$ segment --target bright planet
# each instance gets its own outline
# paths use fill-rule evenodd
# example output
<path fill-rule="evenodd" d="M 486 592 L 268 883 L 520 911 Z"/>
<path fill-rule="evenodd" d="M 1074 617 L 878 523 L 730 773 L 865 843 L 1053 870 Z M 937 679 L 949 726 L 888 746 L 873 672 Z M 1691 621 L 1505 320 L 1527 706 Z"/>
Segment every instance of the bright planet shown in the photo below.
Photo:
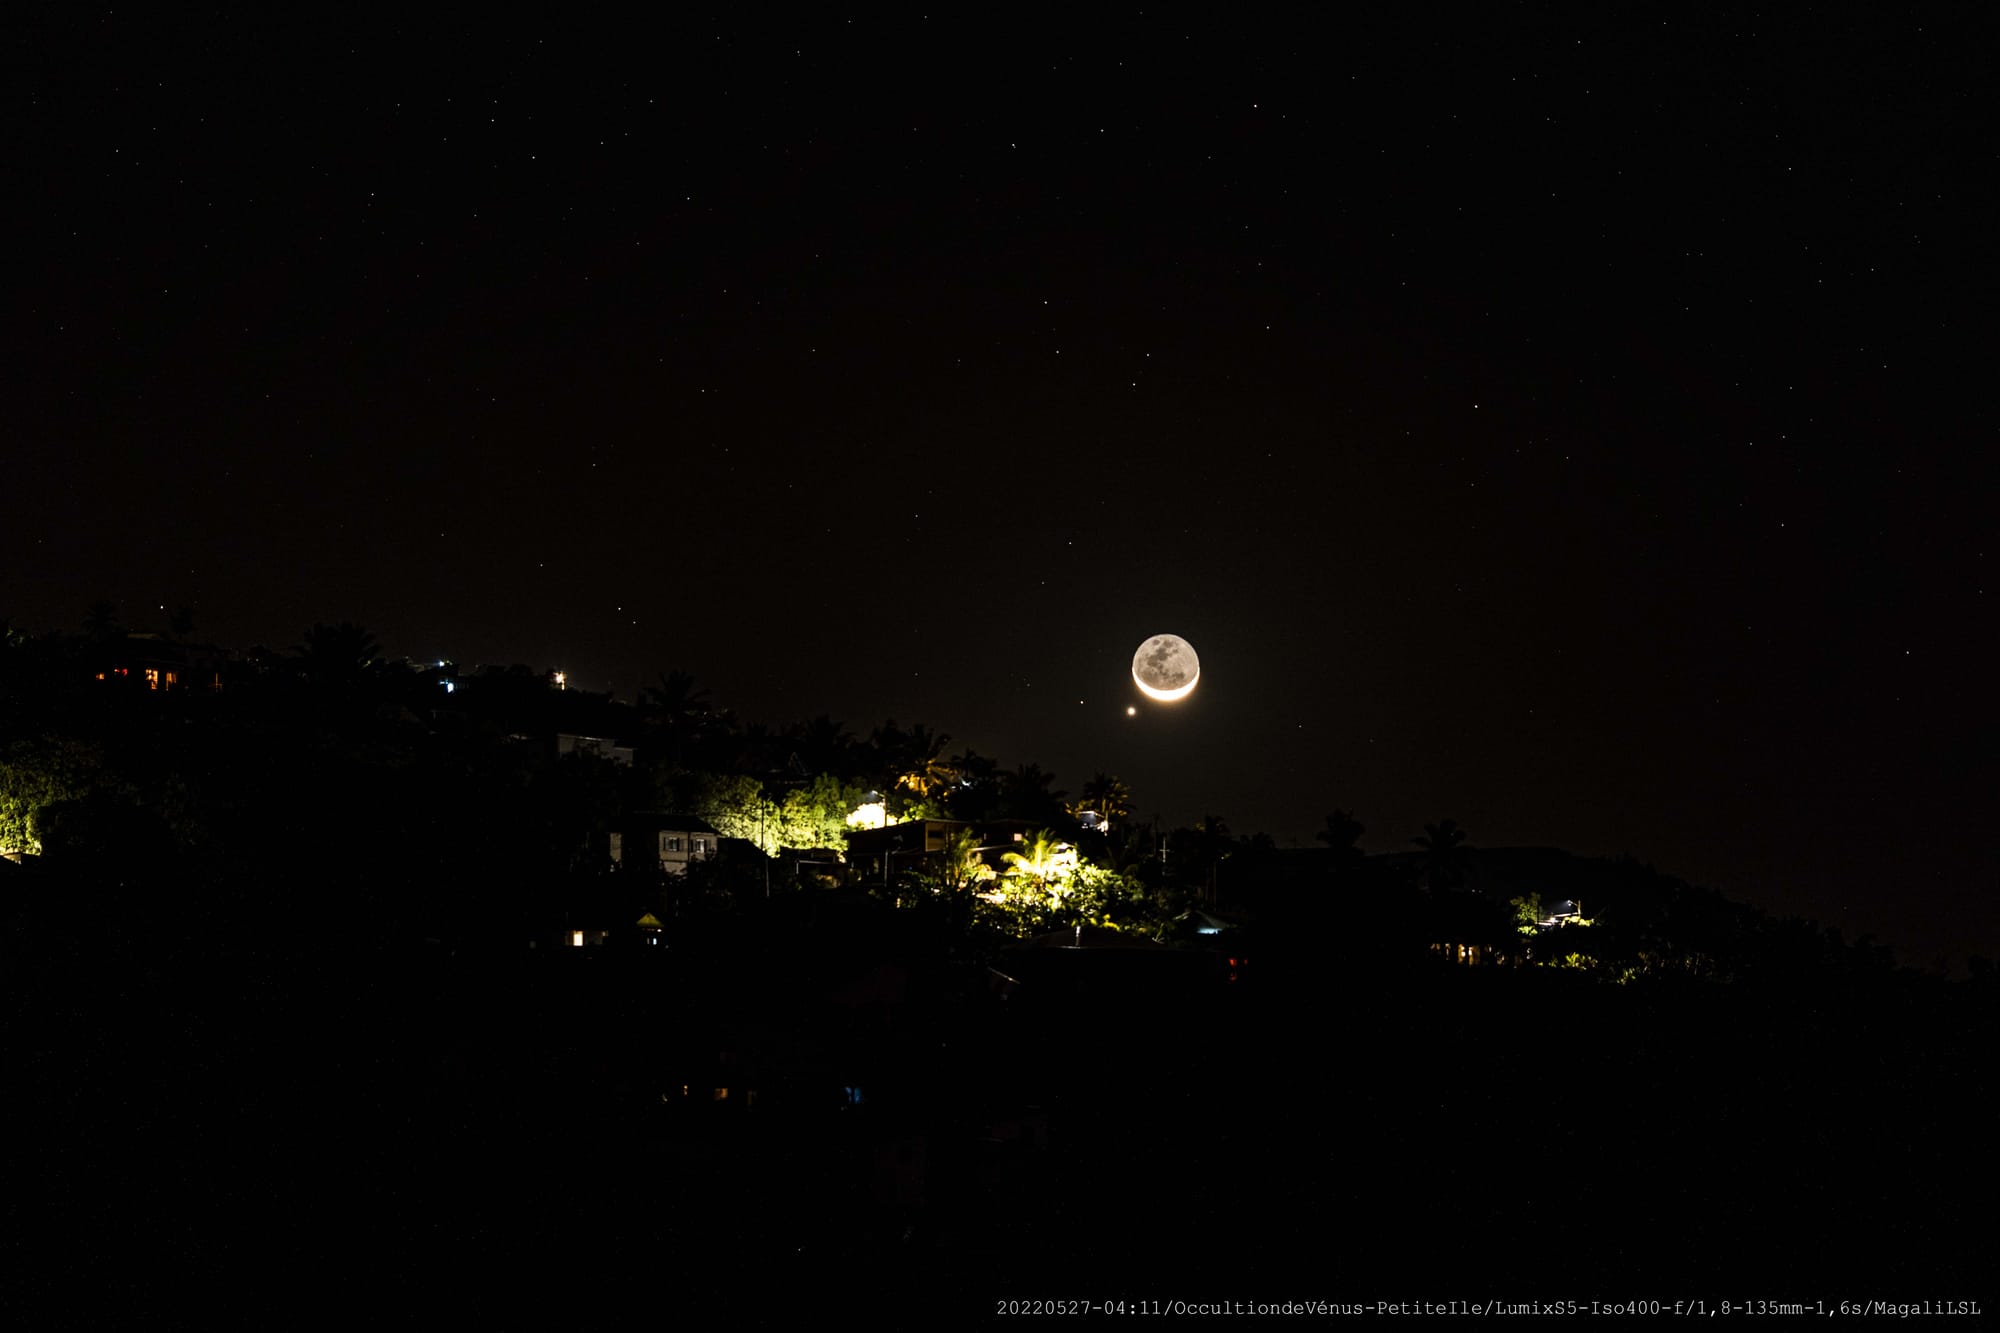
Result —
<path fill-rule="evenodd" d="M 1132 676 L 1139 689 L 1149 697 L 1162 702 L 1173 702 L 1186 697 L 1196 686 L 1200 673 L 1199 659 L 1191 645 L 1177 635 L 1161 634 L 1148 639 L 1140 646 L 1133 659 Z"/>

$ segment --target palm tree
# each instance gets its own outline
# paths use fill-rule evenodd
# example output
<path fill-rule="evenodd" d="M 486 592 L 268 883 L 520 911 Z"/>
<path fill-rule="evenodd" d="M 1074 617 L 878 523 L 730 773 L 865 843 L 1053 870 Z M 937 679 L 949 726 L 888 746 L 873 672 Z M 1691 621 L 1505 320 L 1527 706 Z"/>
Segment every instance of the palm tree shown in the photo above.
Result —
<path fill-rule="evenodd" d="M 706 716 L 711 710 L 707 689 L 697 687 L 691 673 L 677 668 L 659 674 L 656 684 L 647 686 L 642 693 L 641 707 L 658 716 L 669 718 Z"/>
<path fill-rule="evenodd" d="M 826 773 L 842 777 L 850 776 L 854 739 L 842 723 L 823 714 L 788 728 L 787 735 L 802 766 L 810 773 Z"/>
<path fill-rule="evenodd" d="M 666 735 L 669 761 L 676 767 L 681 766 L 687 741 L 699 733 L 712 714 L 707 690 L 697 687 L 692 674 L 676 668 L 660 674 L 656 684 L 645 687 L 639 706 L 651 726 Z"/>
<path fill-rule="evenodd" d="M 782 751 L 778 740 L 772 736 L 766 723 L 752 721 L 727 730 L 726 737 L 727 752 L 722 767 L 728 772 L 753 774 L 763 777 L 776 771 L 782 766 L 777 756 Z"/>
<path fill-rule="evenodd" d="M 918 723 L 906 731 L 890 718 L 872 732 L 871 741 L 877 756 L 877 776 L 885 787 L 907 791 L 924 800 L 934 800 L 942 796 L 955 777 L 946 761 L 941 758 L 951 738 Z"/>
<path fill-rule="evenodd" d="M 1065 792 L 1053 789 L 1054 774 L 1043 770 L 1036 764 L 1028 763 L 1003 776 L 1001 786 L 1003 810 L 1008 817 L 1029 820 L 1058 820 L 1068 813 L 1064 802 Z"/>
<path fill-rule="evenodd" d="M 951 737 L 942 733 L 932 733 L 924 724 L 914 724 L 907 734 L 906 746 L 897 780 L 899 786 L 914 793 L 922 800 L 936 800 L 942 797 L 958 777 L 943 755 Z"/>
<path fill-rule="evenodd" d="M 1003 853 L 1002 860 L 1010 867 L 1006 874 L 1017 879 L 1033 880 L 1047 897 L 1050 911 L 1059 911 L 1063 897 L 1069 888 L 1069 875 L 1076 862 L 1074 850 L 1058 840 L 1050 830 L 1042 829 L 1027 835 L 1016 849 Z"/>
<path fill-rule="evenodd" d="M 1410 840 L 1425 851 L 1426 876 L 1428 887 L 1434 890 L 1456 888 L 1462 881 L 1466 861 L 1465 832 L 1451 819 L 1447 818 L 1436 824 L 1425 824 L 1425 834 Z"/>
<path fill-rule="evenodd" d="M 1188 859 L 1207 889 L 1209 902 L 1213 905 L 1217 899 L 1220 864 L 1232 854 L 1234 847 L 1232 836 L 1225 820 L 1211 814 L 1205 814 L 1189 840 L 1192 846 Z"/>
<path fill-rule="evenodd" d="M 1359 863 L 1364 857 L 1357 844 L 1358 839 L 1365 831 L 1365 826 L 1349 812 L 1343 809 L 1337 809 L 1325 817 L 1322 829 L 1314 838 L 1326 844 L 1338 869 L 1345 869 Z"/>
<path fill-rule="evenodd" d="M 92 641 L 101 643 L 122 637 L 125 631 L 119 623 L 114 603 L 108 599 L 98 599 L 90 605 L 83 623 L 84 632 Z"/>
<path fill-rule="evenodd" d="M 1130 794 L 1124 783 L 1116 777 L 1099 771 L 1083 786 L 1080 800 L 1072 810 L 1072 814 L 1080 815 L 1083 811 L 1095 811 L 1107 825 L 1114 825 L 1126 819 L 1130 813 Z"/>
<path fill-rule="evenodd" d="M 954 784 L 945 802 L 954 818 L 983 819 L 992 817 L 996 809 L 999 792 L 999 771 L 997 761 L 969 748 L 945 761 L 955 775 Z"/>
<path fill-rule="evenodd" d="M 331 625 L 316 623 L 305 632 L 303 645 L 297 650 L 306 679 L 314 684 L 346 687 L 354 685 L 374 666 L 380 655 L 379 645 L 371 633 L 351 622 L 344 621 Z"/>
<path fill-rule="evenodd" d="M 1158 841 L 1155 829 L 1144 825 L 1135 825 L 1128 822 L 1113 829 L 1093 856 L 1093 861 L 1121 874 L 1138 874 L 1158 864 Z"/>
<path fill-rule="evenodd" d="M 944 888 L 955 890 L 962 889 L 979 880 L 991 877 L 993 872 L 982 859 L 980 838 L 973 828 L 960 828 L 947 837 L 941 861 L 941 876 Z"/>

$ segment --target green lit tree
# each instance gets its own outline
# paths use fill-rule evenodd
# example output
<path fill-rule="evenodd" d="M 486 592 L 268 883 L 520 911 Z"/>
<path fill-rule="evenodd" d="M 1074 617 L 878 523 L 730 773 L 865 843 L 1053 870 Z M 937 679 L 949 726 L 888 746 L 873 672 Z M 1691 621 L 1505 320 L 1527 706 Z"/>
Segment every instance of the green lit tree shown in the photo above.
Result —
<path fill-rule="evenodd" d="M 0 751 L 0 852 L 42 853 L 42 823 L 45 812 L 83 801 L 98 789 L 117 785 L 104 770 L 102 752 L 94 744 L 61 737 L 44 737 L 13 742 Z"/>
<path fill-rule="evenodd" d="M 779 847 L 779 823 L 776 804 L 768 799 L 761 782 L 745 774 L 705 774 L 695 783 L 692 803 L 693 811 L 713 826 L 721 836 L 752 841 L 769 856 Z"/>
<path fill-rule="evenodd" d="M 840 847 L 844 845 L 847 830 L 846 817 L 861 801 L 861 791 L 830 774 L 820 774 L 808 785 L 788 791 L 778 805 L 777 846 L 801 849 Z"/>
<path fill-rule="evenodd" d="M 927 868 L 919 880 L 934 893 L 955 894 L 992 881 L 996 873 L 985 863 L 978 834 L 972 828 L 960 828 L 949 835 L 940 854 Z"/>
<path fill-rule="evenodd" d="M 1067 915 L 1066 899 L 1070 892 L 1077 859 L 1074 849 L 1059 840 L 1050 830 L 1041 829 L 1027 835 L 1001 858 L 1006 867 L 1004 891 L 1019 902 L 1028 917 L 1039 917 L 1048 922 L 1061 922 Z"/>

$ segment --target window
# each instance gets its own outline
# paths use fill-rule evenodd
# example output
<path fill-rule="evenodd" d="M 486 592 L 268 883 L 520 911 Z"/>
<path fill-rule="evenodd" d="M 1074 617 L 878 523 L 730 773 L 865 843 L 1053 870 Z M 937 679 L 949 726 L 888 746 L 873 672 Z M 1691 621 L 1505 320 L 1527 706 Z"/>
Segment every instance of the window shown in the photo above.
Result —
<path fill-rule="evenodd" d="M 609 843 L 609 859 L 615 864 L 622 864 L 622 833 L 612 832 L 608 835 Z"/>
<path fill-rule="evenodd" d="M 677 835 L 662 833 L 659 838 L 660 844 L 661 853 L 679 853 L 681 849 L 681 837 Z"/>
<path fill-rule="evenodd" d="M 707 851 L 707 840 L 705 837 L 697 836 L 692 839 L 692 850 L 697 855 L 704 855 Z"/>

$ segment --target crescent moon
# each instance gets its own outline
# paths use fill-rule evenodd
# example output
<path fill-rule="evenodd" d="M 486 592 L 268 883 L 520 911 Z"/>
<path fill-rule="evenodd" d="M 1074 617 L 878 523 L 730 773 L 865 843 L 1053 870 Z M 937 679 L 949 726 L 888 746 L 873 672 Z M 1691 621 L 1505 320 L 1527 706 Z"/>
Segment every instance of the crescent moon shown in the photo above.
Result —
<path fill-rule="evenodd" d="M 1200 679 L 1200 659 L 1190 643 L 1176 635 L 1160 633 L 1143 642 L 1133 657 L 1132 674 L 1134 683 L 1146 697 L 1169 704 L 1183 699 L 1194 690 Z"/>
<path fill-rule="evenodd" d="M 1170 690 L 1164 690 L 1153 687 L 1140 680 L 1135 672 L 1133 681 L 1144 694 L 1153 699 L 1164 702 L 1172 702 L 1184 698 L 1193 691 L 1200 678 L 1199 667 L 1195 675 L 1183 685 Z"/>

